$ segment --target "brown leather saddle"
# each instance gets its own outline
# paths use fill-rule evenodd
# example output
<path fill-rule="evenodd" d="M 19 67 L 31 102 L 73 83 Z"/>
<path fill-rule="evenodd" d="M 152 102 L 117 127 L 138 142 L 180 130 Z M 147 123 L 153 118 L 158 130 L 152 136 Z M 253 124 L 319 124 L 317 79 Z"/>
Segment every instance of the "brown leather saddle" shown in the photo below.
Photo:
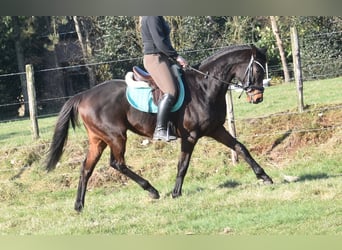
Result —
<path fill-rule="evenodd" d="M 159 88 L 149 73 L 137 66 L 134 66 L 133 69 L 133 76 L 134 80 L 138 81 L 142 81 L 147 82 L 150 87 L 151 87 L 152 91 L 151 90 L 152 96 L 154 98 L 152 98 L 155 105 L 158 105 L 159 101 L 163 95 L 164 94 Z"/>

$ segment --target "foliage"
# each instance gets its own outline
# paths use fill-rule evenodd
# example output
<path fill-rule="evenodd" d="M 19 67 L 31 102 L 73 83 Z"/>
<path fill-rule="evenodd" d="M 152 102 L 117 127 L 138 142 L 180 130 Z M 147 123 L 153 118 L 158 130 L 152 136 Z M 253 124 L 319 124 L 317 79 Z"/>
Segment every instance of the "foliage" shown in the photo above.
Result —
<path fill-rule="evenodd" d="M 222 31 L 223 27 L 219 23 L 218 18 L 210 17 L 205 17 L 201 16 L 197 17 L 191 16 L 186 16 L 184 17 L 167 17 L 168 22 L 171 24 L 171 29 L 172 31 L 171 36 L 172 42 L 176 50 L 181 51 L 185 53 L 188 61 L 194 63 L 199 62 L 212 53 L 212 48 L 218 48 L 223 46 L 223 35 L 224 35 Z"/>
<path fill-rule="evenodd" d="M 267 48 L 268 57 L 268 61 L 269 65 L 275 65 L 280 64 L 280 60 L 281 62 L 279 51 L 272 30 L 271 25 L 267 25 L 267 26 L 260 30 L 260 38 L 257 43 L 258 46 Z M 291 45 L 290 35 L 289 31 L 291 26 L 292 26 L 290 17 L 277 17 L 277 23 L 280 33 L 281 38 L 285 52 L 287 62 L 292 62 Z M 271 22 L 268 17 L 265 21 L 267 24 Z"/>
<path fill-rule="evenodd" d="M 301 33 L 302 37 L 301 42 L 301 54 L 305 63 L 303 66 L 303 72 L 304 76 L 311 76 L 311 78 L 318 79 L 324 77 L 323 74 L 333 78 L 340 74 L 339 70 L 341 69 L 342 65 L 341 58 L 342 60 L 342 36 L 341 32 L 342 28 L 342 17 L 310 17 L 302 18 L 302 17 L 295 20 L 295 24 L 301 28 Z"/>
<path fill-rule="evenodd" d="M 107 17 L 102 17 L 97 20 L 100 34 L 100 39 L 98 42 L 99 49 L 95 56 L 98 61 L 114 61 L 116 62 L 110 65 L 112 77 L 117 78 L 122 78 L 126 72 L 130 69 L 132 64 L 137 64 L 138 58 L 142 56 L 142 44 L 138 27 L 138 17 L 122 16 L 105 16 Z"/>
<path fill-rule="evenodd" d="M 1 55 L 0 62 L 0 74 L 4 74 L 16 72 L 22 73 L 22 69 L 19 69 L 17 60 L 19 51 L 17 46 L 19 43 L 23 45 L 23 50 L 25 50 L 27 55 L 35 48 L 30 46 L 30 40 L 33 33 L 33 28 L 32 26 L 33 18 L 29 17 L 16 17 L 2 16 L 0 23 L 0 51 Z M 20 74 L 10 75 L 9 77 L 0 77 L 0 104 L 12 104 L 17 102 L 21 96 L 22 92 L 21 87 Z M 5 115 L 9 112 L 13 112 L 20 105 L 10 105 L 7 109 L 1 108 L 1 115 Z"/>

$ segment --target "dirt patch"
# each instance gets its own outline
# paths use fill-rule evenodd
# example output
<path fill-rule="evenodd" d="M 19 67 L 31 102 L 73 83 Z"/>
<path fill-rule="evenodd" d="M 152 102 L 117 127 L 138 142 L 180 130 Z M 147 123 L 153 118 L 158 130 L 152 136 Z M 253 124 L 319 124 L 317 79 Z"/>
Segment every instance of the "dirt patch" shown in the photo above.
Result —
<path fill-rule="evenodd" d="M 341 141 L 341 134 L 337 132 L 342 129 L 342 109 L 340 105 L 338 106 L 331 106 L 313 109 L 308 109 L 302 114 L 295 113 L 289 114 L 283 113 L 277 114 L 267 117 L 242 120 L 238 127 L 238 133 L 244 141 L 248 141 L 248 145 L 253 145 L 249 148 L 253 154 L 258 154 L 263 155 L 272 161 L 278 163 L 290 158 L 300 149 L 309 146 L 315 146 L 329 143 L 328 147 L 332 147 Z"/>
<path fill-rule="evenodd" d="M 103 168 L 96 171 L 95 170 L 93 174 L 89 180 L 88 185 L 88 187 L 92 188 L 95 187 L 101 187 L 105 186 L 109 183 L 112 187 L 114 185 L 112 184 L 121 185 L 126 185 L 128 181 L 128 178 L 124 175 L 115 170 L 109 167 L 105 168 Z"/>

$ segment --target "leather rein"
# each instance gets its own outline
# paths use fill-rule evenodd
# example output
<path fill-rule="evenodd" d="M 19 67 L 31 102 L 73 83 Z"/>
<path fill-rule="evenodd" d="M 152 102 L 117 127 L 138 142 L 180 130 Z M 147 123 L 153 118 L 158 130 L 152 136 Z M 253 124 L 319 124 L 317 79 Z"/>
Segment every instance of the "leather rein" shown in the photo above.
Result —
<path fill-rule="evenodd" d="M 253 65 L 254 63 L 260 66 L 264 72 L 265 73 L 266 72 L 264 67 L 260 62 L 255 59 L 253 55 L 252 55 L 249 63 L 246 69 L 243 80 L 247 79 L 247 80 L 244 85 L 244 86 L 231 82 L 229 82 L 215 76 L 209 74 L 209 72 L 206 73 L 192 67 L 193 66 L 188 65 L 187 67 L 188 69 L 196 72 L 204 76 L 206 79 L 210 77 L 211 78 L 216 80 L 229 86 L 233 86 L 237 88 L 240 88 L 247 93 L 251 92 L 253 90 L 258 90 L 263 93 L 264 92 L 264 88 L 263 87 L 255 86 L 251 85 L 251 81 L 253 80 Z M 239 99 L 242 96 L 240 95 Z"/>

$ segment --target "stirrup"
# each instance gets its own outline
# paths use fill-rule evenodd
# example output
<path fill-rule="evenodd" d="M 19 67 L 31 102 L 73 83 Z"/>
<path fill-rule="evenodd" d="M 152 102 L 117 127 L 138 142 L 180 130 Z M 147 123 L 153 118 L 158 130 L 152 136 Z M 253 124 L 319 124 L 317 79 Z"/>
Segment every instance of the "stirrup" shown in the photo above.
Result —
<path fill-rule="evenodd" d="M 155 130 L 155 131 L 153 135 L 153 139 L 156 140 L 161 140 L 167 142 L 174 140 L 177 140 L 177 136 L 172 133 L 170 133 L 170 126 L 168 126 L 166 131 L 165 129 Z"/>
<path fill-rule="evenodd" d="M 158 141 L 160 140 L 166 142 L 173 141 L 171 140 L 176 140 L 177 138 L 177 137 L 173 135 L 169 135 L 166 130 L 158 130 L 160 131 L 155 131 L 153 136 L 153 140 L 158 140 Z"/>

